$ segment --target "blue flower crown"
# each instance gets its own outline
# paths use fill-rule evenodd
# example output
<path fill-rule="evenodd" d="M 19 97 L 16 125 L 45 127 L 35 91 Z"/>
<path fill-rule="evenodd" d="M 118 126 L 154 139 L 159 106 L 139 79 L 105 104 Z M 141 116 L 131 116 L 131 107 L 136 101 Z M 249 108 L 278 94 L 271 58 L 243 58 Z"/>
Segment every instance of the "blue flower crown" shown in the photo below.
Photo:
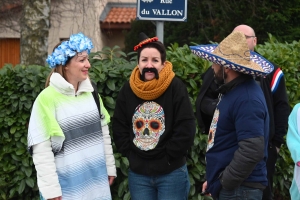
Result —
<path fill-rule="evenodd" d="M 58 65 L 65 65 L 68 58 L 75 56 L 77 52 L 78 53 L 85 51 L 89 54 L 91 49 L 94 47 L 90 39 L 87 37 L 82 33 L 77 33 L 79 34 L 75 34 L 71 35 L 69 40 L 68 41 L 64 41 L 56 48 L 55 49 L 52 54 L 47 56 L 46 62 L 49 64 L 50 68 L 54 68 Z"/>

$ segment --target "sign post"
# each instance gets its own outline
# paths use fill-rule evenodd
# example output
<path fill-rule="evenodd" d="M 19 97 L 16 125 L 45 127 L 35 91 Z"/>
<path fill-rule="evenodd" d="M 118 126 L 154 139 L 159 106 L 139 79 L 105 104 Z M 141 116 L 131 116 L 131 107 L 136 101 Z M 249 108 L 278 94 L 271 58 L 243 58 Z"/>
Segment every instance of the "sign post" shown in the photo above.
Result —
<path fill-rule="evenodd" d="M 164 26 L 163 21 L 177 21 L 186 22 L 187 20 L 187 0 L 137 0 L 137 19 L 140 20 L 149 20 L 156 21 L 156 32 L 158 37 L 161 42 L 163 42 L 163 28 Z"/>

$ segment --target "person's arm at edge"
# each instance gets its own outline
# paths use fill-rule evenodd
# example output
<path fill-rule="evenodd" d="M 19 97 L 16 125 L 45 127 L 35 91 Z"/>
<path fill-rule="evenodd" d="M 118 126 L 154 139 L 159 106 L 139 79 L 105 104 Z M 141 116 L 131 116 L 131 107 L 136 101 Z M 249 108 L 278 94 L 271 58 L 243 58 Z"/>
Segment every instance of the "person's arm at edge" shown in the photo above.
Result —
<path fill-rule="evenodd" d="M 296 163 L 300 161 L 300 152 L 299 148 L 300 144 L 300 140 L 299 127 L 300 127 L 298 123 L 300 123 L 300 104 L 297 104 L 293 109 L 289 117 L 288 127 L 288 131 L 286 139 L 287 145 L 292 157 L 293 161 Z"/>

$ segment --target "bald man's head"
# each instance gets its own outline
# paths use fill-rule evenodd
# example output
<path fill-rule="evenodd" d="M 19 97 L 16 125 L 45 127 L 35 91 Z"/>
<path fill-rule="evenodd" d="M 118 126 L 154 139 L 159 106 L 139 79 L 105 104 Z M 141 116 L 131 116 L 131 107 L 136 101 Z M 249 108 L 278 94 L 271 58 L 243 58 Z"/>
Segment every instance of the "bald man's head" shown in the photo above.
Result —
<path fill-rule="evenodd" d="M 237 25 L 239 26 L 235 27 L 233 31 L 239 31 L 244 33 L 245 34 L 249 49 L 253 51 L 254 51 L 254 47 L 256 46 L 257 42 L 257 38 L 256 38 L 254 30 L 250 26 L 246 25 Z"/>

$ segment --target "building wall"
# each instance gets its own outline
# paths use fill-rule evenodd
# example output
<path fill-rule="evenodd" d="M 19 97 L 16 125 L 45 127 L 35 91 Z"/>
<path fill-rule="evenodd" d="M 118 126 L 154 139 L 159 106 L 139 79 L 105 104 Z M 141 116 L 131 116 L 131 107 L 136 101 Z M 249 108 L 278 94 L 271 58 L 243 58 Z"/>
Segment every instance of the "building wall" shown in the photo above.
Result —
<path fill-rule="evenodd" d="M 14 65 L 20 63 L 20 33 L 11 29 L 7 29 L 1 28 L 0 31 L 0 70 L 6 63 L 8 64 L 10 63 Z M 15 21 L 6 22 L 4 18 L 0 18 L 0 24 L 4 24 L 7 26 L 11 27 L 15 30 L 19 30 L 19 26 L 17 22 Z"/>
<path fill-rule="evenodd" d="M 1 26 L 0 33 L 0 38 L 20 38 L 20 28 L 16 17 L 16 19 L 9 20 L 9 21 L 4 18 L 0 18 L 0 24 L 1 24 L 5 25 L 3 26 Z M 3 27 L 5 26 L 10 27 L 12 27 L 12 29 L 5 28 Z M 17 16 L 16 14 L 15 16 Z"/>
<path fill-rule="evenodd" d="M 99 51 L 105 46 L 113 47 L 113 46 L 117 45 L 123 48 L 124 46 L 124 41 L 125 37 L 121 30 L 117 31 L 113 31 L 112 34 L 101 32 L 99 19 L 102 12 L 107 2 L 128 3 L 136 3 L 136 0 L 103 0 L 99 1 L 95 0 L 65 0 L 54 3 L 54 13 L 62 13 L 58 19 L 57 15 L 51 16 L 51 26 L 49 36 L 49 46 L 48 53 L 52 52 L 53 47 L 60 41 L 60 39 L 68 38 L 71 34 L 81 32 L 87 36 L 91 38 L 95 48 L 91 51 Z M 79 1 L 79 3 L 75 5 L 74 1 Z M 62 18 L 64 20 L 59 20 Z"/>
<path fill-rule="evenodd" d="M 48 54 L 50 54 L 57 43 L 62 39 L 68 38 L 72 34 L 82 32 L 91 39 L 94 45 L 94 49 L 92 49 L 93 52 L 101 50 L 105 46 L 113 47 L 113 46 L 117 45 L 124 49 L 124 34 L 122 30 L 118 31 L 108 32 L 101 32 L 100 25 L 100 16 L 107 2 L 124 3 L 136 3 L 136 0 L 59 0 L 55 1 L 51 1 L 51 13 L 49 34 L 48 43 Z M 20 57 L 20 51 L 16 51 L 15 48 L 16 41 L 20 38 L 20 28 L 16 20 L 13 24 L 15 31 L 13 31 L 10 29 L 5 29 L 1 27 L 0 34 L 0 46 L 6 46 L 3 48 L 11 48 L 5 43 L 4 45 L 4 39 L 10 39 L 15 38 L 15 40 L 7 40 L 10 41 L 14 41 L 13 48 L 15 49 L 12 51 L 19 55 L 14 57 Z M 0 24 L 8 23 L 8 20 L 0 19 Z M 5 60 L 0 57 L 0 64 Z"/>
<path fill-rule="evenodd" d="M 103 46 L 107 46 L 113 48 L 111 47 L 118 46 L 122 49 L 126 48 L 125 47 L 124 41 L 125 39 L 125 32 L 123 31 L 108 31 L 110 32 L 102 33 L 103 42 Z"/>

